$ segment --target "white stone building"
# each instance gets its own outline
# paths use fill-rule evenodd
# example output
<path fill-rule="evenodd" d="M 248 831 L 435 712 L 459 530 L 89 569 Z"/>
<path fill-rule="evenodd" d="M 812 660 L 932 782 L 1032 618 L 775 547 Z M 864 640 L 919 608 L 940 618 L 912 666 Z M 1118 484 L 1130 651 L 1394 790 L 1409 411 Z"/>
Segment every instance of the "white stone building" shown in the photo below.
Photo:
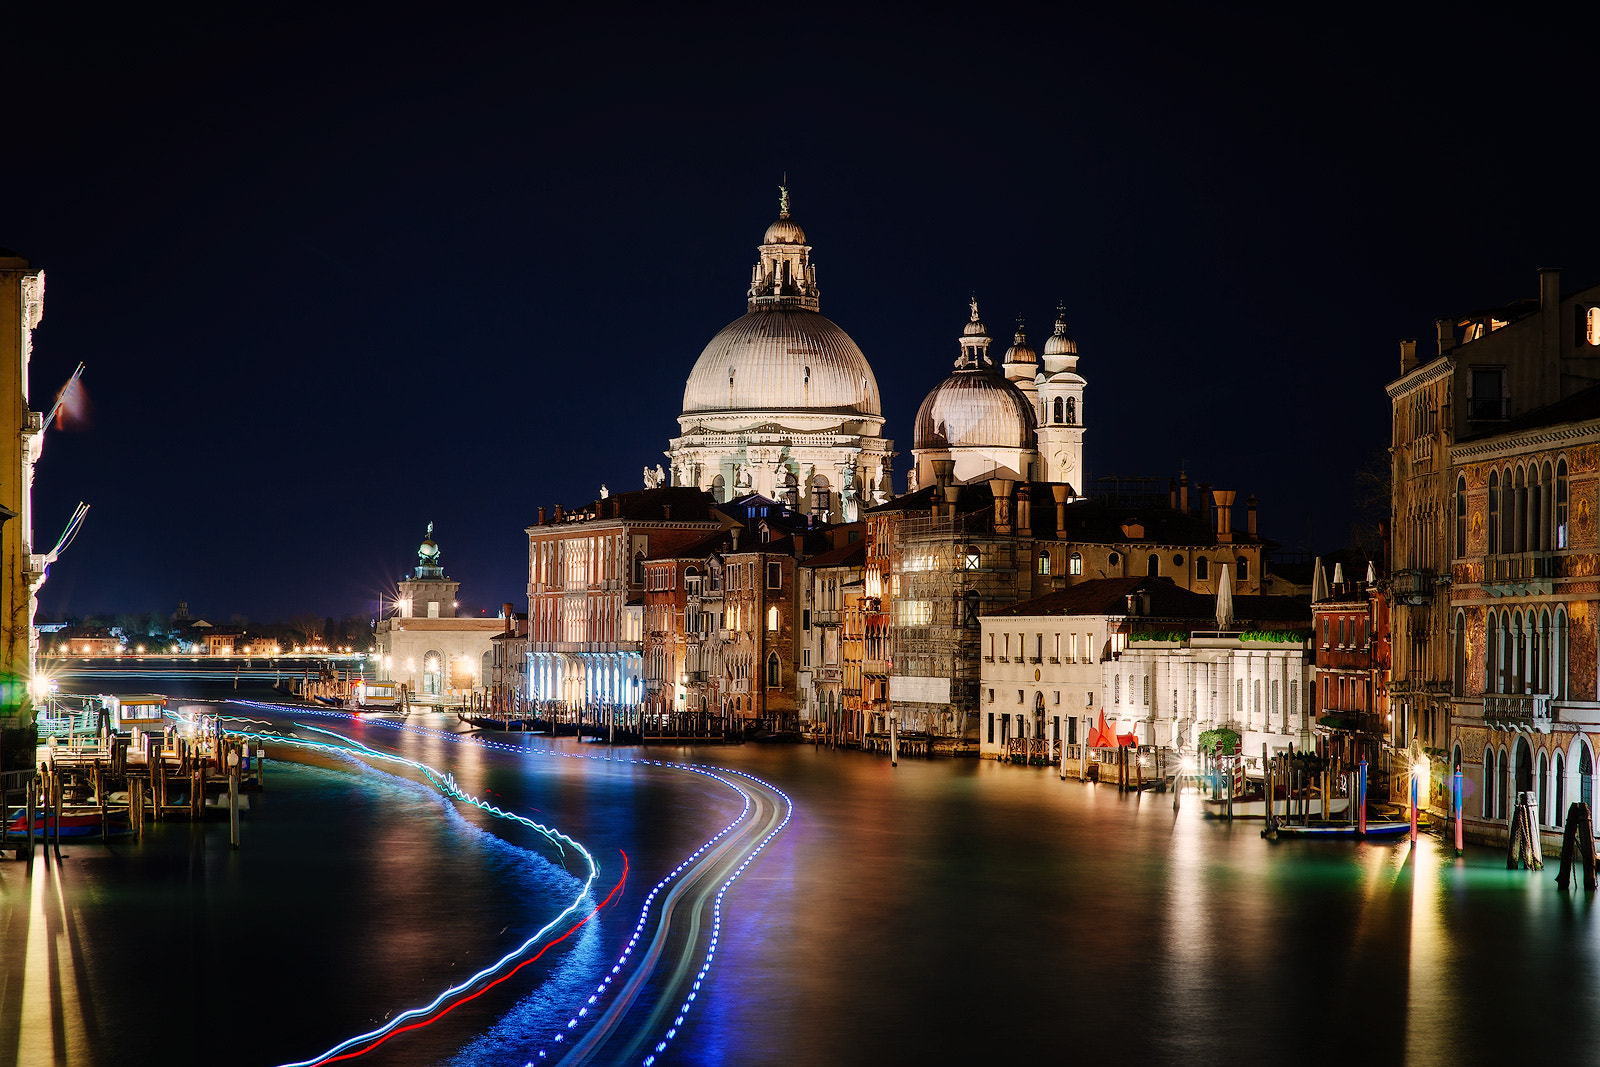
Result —
<path fill-rule="evenodd" d="M 1309 643 L 1310 605 L 1287 597 L 1234 596 L 1231 616 L 1217 621 L 1217 599 L 1183 590 L 1167 579 L 1145 577 L 1092 580 L 992 612 L 981 618 L 980 755 L 999 759 L 1011 738 L 1063 739 L 1068 745 L 1084 740 L 1102 712 L 1114 733 L 1138 735 L 1139 742 L 1192 751 L 1202 731 L 1225 727 L 1238 731 L 1247 754 L 1304 744 L 1310 737 L 1306 710 L 1312 697 L 1313 658 Z"/>
<path fill-rule="evenodd" d="M 752 492 L 781 502 L 829 523 L 856 521 L 861 502 L 880 502 L 891 495 L 893 442 L 881 436 L 884 422 L 877 383 L 867 359 L 846 332 L 819 313 L 819 292 L 805 233 L 789 214 L 788 190 L 782 190 L 779 218 L 766 229 L 747 295 L 747 313 L 721 330 L 707 345 L 687 378 L 678 435 L 669 444 L 672 486 L 693 486 L 712 493 L 719 504 Z"/>
<path fill-rule="evenodd" d="M 412 704 L 465 704 L 474 692 L 486 691 L 492 667 L 493 639 L 504 630 L 503 619 L 456 617 L 459 583 L 447 578 L 442 567 L 439 546 L 432 539 L 432 523 L 418 551 L 419 562 L 410 578 L 400 581 L 392 616 L 379 620 L 376 629 L 378 679 L 405 684 Z"/>

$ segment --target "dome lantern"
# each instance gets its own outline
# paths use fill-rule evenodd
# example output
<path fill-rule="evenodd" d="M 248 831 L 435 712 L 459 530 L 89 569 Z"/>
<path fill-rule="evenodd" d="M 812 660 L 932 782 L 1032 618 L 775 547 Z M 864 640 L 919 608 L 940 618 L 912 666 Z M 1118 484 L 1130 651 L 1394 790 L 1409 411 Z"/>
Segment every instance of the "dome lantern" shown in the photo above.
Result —
<path fill-rule="evenodd" d="M 771 307 L 795 307 L 813 311 L 819 310 L 819 291 L 816 284 L 815 271 L 809 260 L 810 249 L 803 229 L 789 217 L 789 195 L 786 185 L 780 185 L 780 209 L 778 218 L 766 229 L 760 249 L 761 260 L 752 269 L 751 285 L 747 293 L 748 311 Z"/>

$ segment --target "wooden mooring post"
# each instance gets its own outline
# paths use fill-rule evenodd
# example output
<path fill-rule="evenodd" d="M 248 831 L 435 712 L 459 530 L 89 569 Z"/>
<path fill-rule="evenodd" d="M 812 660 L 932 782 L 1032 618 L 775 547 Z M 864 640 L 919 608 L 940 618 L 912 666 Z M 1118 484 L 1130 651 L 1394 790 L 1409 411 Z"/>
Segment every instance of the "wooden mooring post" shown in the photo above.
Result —
<path fill-rule="evenodd" d="M 230 844 L 233 849 L 238 849 L 240 842 L 240 827 L 239 804 L 240 780 L 239 753 L 235 750 L 228 753 L 228 770 Z"/>
<path fill-rule="evenodd" d="M 1583 876 L 1584 888 L 1589 891 L 1597 890 L 1597 880 L 1595 846 L 1588 805 L 1581 802 L 1575 802 L 1570 805 L 1567 814 L 1557 884 L 1563 891 L 1569 887 L 1574 867 L 1581 866 Z"/>

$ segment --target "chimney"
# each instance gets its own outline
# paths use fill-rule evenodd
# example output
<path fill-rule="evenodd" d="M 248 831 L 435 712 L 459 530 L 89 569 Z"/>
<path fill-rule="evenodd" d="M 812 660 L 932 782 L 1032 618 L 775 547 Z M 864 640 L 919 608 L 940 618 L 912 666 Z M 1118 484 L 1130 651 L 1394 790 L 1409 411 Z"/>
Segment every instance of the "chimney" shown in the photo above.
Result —
<path fill-rule="evenodd" d="M 957 505 L 961 490 L 961 485 L 952 483 L 944 487 L 944 498 L 946 505 L 948 518 L 953 521 L 956 515 Z"/>
<path fill-rule="evenodd" d="M 1198 499 L 1195 513 L 1201 517 L 1209 524 L 1214 521 L 1211 511 L 1214 501 L 1211 494 L 1211 487 L 1209 483 L 1198 483 L 1196 487 Z"/>
<path fill-rule="evenodd" d="M 996 534 L 1009 535 L 1013 531 L 1011 495 L 1014 483 L 1011 479 L 993 478 L 988 480 L 993 498 L 993 527 Z"/>
<path fill-rule="evenodd" d="M 1057 538 L 1065 538 L 1065 510 L 1068 492 L 1068 486 L 1061 484 L 1056 484 L 1051 486 L 1056 508 L 1056 520 L 1055 525 Z"/>
<path fill-rule="evenodd" d="M 1179 478 L 1178 501 L 1178 510 L 1185 514 L 1189 514 L 1189 503 L 1188 480 L 1186 471 L 1181 471 Z"/>
<path fill-rule="evenodd" d="M 1400 370 L 1402 376 L 1408 373 L 1419 365 L 1416 352 L 1417 342 L 1414 337 L 1400 340 L 1401 366 Z"/>
<path fill-rule="evenodd" d="M 662 504 L 662 516 L 664 521 L 670 521 L 670 516 L 671 504 Z"/>
<path fill-rule="evenodd" d="M 1440 355 L 1444 355 L 1455 347 L 1454 324 L 1452 320 L 1442 318 L 1436 320 L 1436 335 Z"/>
<path fill-rule="evenodd" d="M 504 632 L 509 635 L 514 633 L 515 628 L 513 603 L 509 602 L 504 602 L 502 606 L 504 623 Z"/>
<path fill-rule="evenodd" d="M 953 479 L 953 471 L 955 464 L 953 460 L 933 460 L 932 464 L 935 484 L 942 487 L 951 483 Z"/>
<path fill-rule="evenodd" d="M 553 521 L 559 523 L 563 521 L 563 511 L 561 505 L 557 504 L 554 509 Z"/>
<path fill-rule="evenodd" d="M 1130 616 L 1135 616 L 1141 613 L 1139 611 L 1141 601 L 1139 596 L 1134 593 L 1130 593 L 1125 596 L 1126 604 L 1126 614 Z"/>
<path fill-rule="evenodd" d="M 1249 538 L 1253 541 L 1258 539 L 1257 526 L 1257 499 L 1252 495 L 1246 501 L 1247 532 Z"/>
<path fill-rule="evenodd" d="M 1216 523 L 1216 538 L 1218 543 L 1232 543 L 1233 535 L 1231 510 L 1237 491 L 1224 491 L 1216 490 L 1211 494 L 1215 503 Z"/>
<path fill-rule="evenodd" d="M 1560 270 L 1553 268 L 1544 268 L 1539 270 L 1540 299 L 1540 310 L 1547 315 L 1553 314 L 1558 311 L 1560 299 Z"/>
<path fill-rule="evenodd" d="M 735 526 L 730 529 L 732 551 L 737 552 L 739 548 L 740 535 L 743 530 L 739 527 Z"/>
<path fill-rule="evenodd" d="M 546 522 L 546 506 L 538 506 L 538 525 L 544 525 Z"/>
<path fill-rule="evenodd" d="M 930 495 L 930 517 L 935 520 L 939 518 L 941 510 L 944 505 L 944 497 L 942 489 L 936 482 L 933 487 L 933 491 Z"/>
<path fill-rule="evenodd" d="M 1029 482 L 1023 481 L 1017 486 L 1016 515 L 1016 524 L 1018 532 L 1024 536 L 1030 536 L 1032 532 L 1031 499 L 1031 486 Z"/>
<path fill-rule="evenodd" d="M 1147 617 L 1151 615 L 1152 611 L 1152 594 L 1148 591 L 1144 591 L 1140 593 L 1140 614 Z"/>
<path fill-rule="evenodd" d="M 1178 494 L 1177 483 L 1175 479 L 1169 479 L 1169 507 L 1175 510 L 1178 508 Z"/>

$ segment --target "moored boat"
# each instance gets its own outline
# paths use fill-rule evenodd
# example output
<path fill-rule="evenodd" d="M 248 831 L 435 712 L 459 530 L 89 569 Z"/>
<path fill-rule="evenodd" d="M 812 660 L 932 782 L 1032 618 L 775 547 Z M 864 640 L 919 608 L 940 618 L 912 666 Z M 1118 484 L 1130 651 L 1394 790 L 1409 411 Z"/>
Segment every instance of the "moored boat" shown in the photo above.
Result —
<path fill-rule="evenodd" d="M 44 810 L 40 809 L 35 812 L 33 823 L 34 838 L 53 837 L 58 835 L 63 838 L 99 837 L 103 829 L 111 835 L 126 834 L 131 830 L 124 812 L 107 813 L 103 821 L 99 809 L 86 809 L 79 811 L 67 811 L 58 815 L 50 812 L 48 819 Z M 7 835 L 25 836 L 27 831 L 24 809 L 18 808 L 12 810 L 7 826 Z"/>

